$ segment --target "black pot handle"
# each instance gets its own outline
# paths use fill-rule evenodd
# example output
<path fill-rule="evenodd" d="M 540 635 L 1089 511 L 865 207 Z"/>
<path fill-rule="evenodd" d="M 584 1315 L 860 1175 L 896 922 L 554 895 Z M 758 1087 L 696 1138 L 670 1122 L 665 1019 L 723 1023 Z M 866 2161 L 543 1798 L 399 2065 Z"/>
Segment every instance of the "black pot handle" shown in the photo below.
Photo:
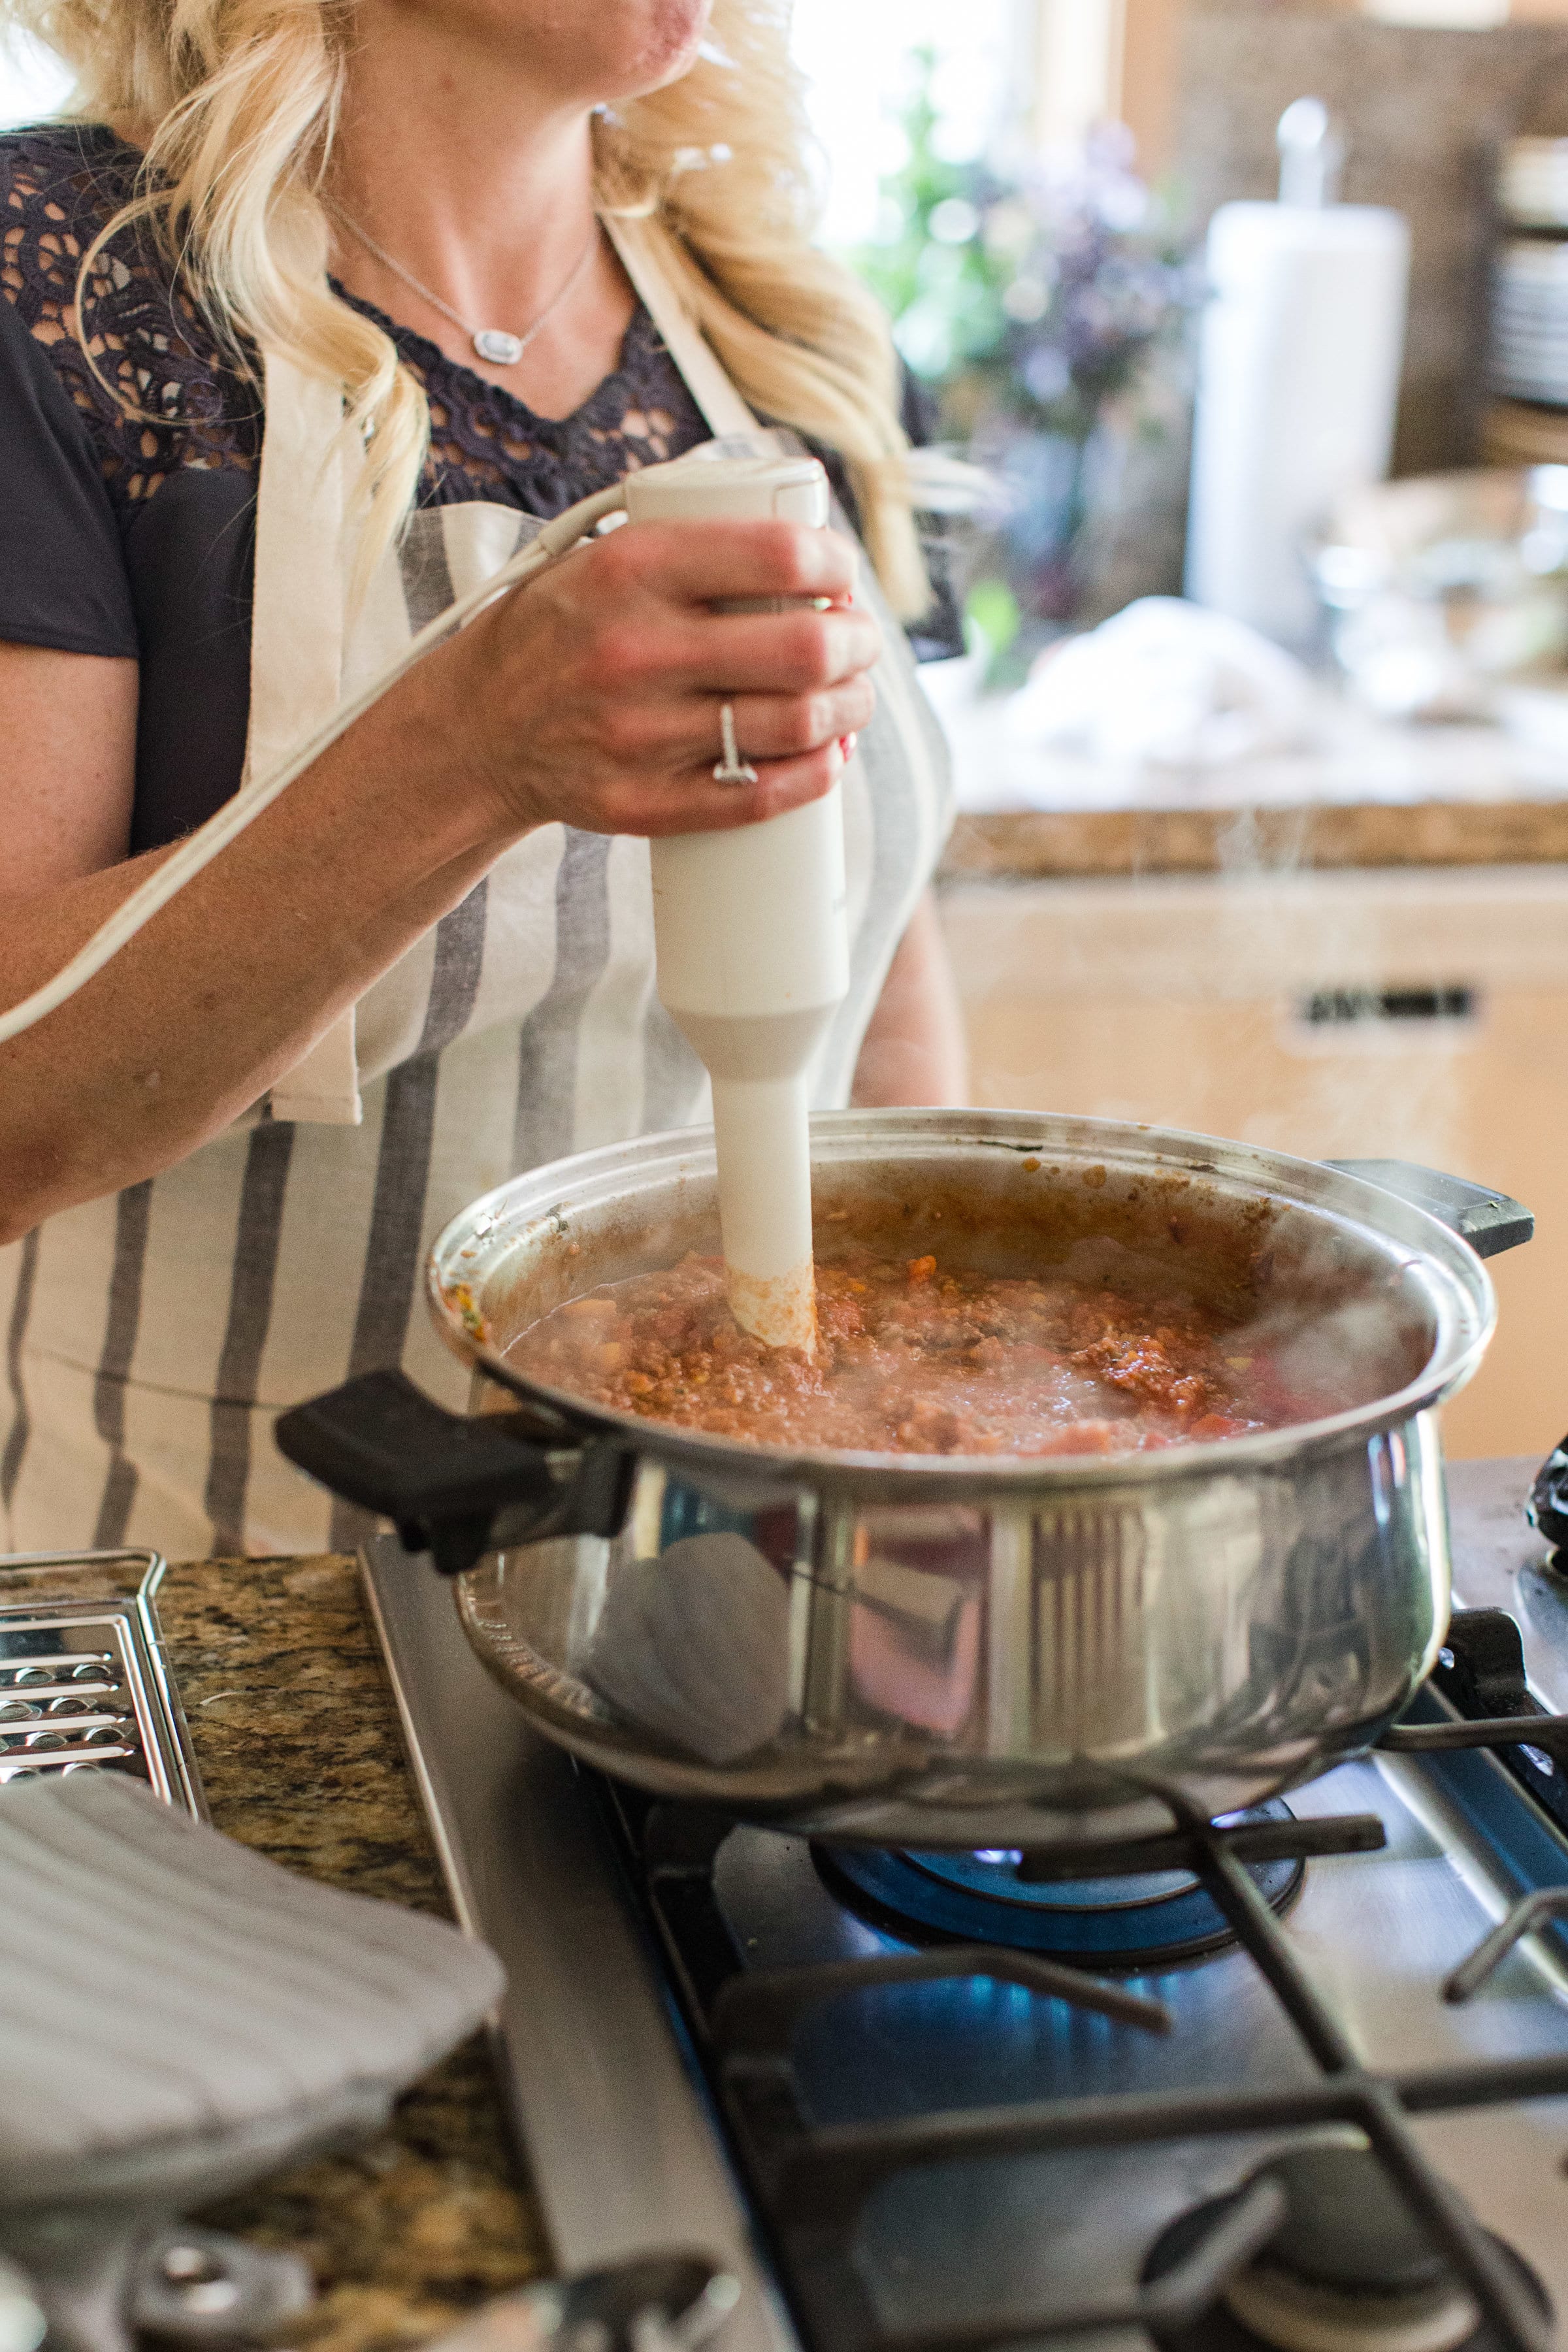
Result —
<path fill-rule="evenodd" d="M 1325 1161 L 1323 1165 L 1375 1185 L 1427 1212 L 1466 1241 L 1479 1255 L 1486 1259 L 1530 1241 L 1534 1232 L 1533 1213 L 1507 1194 L 1413 1163 L 1395 1160 L 1359 1159 Z"/>
<path fill-rule="evenodd" d="M 564 1446 L 542 1444 L 521 1413 L 459 1416 L 434 1402 L 399 1370 L 366 1373 L 279 1416 L 275 1439 L 284 1456 L 339 1496 L 393 1519 L 406 1550 L 428 1550 L 441 1573 L 454 1575 L 470 1568 L 488 1549 L 558 1536 L 616 1533 L 625 1522 L 634 1459 L 607 1440 Z"/>

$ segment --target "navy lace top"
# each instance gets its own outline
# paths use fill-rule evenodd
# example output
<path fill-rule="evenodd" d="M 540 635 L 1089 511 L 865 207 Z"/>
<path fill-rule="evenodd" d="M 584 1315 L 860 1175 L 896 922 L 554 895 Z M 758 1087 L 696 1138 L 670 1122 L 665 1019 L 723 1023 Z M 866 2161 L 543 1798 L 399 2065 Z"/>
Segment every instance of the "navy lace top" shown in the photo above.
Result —
<path fill-rule="evenodd" d="M 0 136 L 0 640 L 141 661 L 133 854 L 169 841 L 203 821 L 238 787 L 247 730 L 255 494 L 263 423 L 258 385 L 226 362 L 212 332 L 151 235 L 121 233 L 94 266 L 80 321 L 75 309 L 78 266 L 91 239 L 129 195 L 139 155 L 106 129 L 68 125 Z M 708 428 L 645 310 L 633 312 L 615 370 L 570 417 L 550 421 L 447 357 L 432 342 L 344 294 L 389 334 L 429 399 L 433 436 L 421 501 L 448 504 L 483 499 L 547 517 L 618 479 L 631 467 L 676 456 L 709 436 Z M 927 657 L 960 649 L 955 615 L 942 593 L 915 645 Z"/>

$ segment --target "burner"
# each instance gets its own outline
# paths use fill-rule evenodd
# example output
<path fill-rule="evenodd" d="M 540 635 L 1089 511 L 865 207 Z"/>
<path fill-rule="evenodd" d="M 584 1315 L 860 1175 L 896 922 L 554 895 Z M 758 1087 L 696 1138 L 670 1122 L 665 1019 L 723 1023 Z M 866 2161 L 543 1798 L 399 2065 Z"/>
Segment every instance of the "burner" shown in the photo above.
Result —
<path fill-rule="evenodd" d="M 1236 1943 L 1235 1934 L 1194 1874 L 1184 1870 L 1034 1884 L 1019 1878 L 1017 1852 L 995 1851 L 957 1854 L 828 1847 L 814 1849 L 827 1883 L 875 1925 L 924 1941 L 959 1940 L 1016 1948 L 1091 1967 L 1145 1970 L 1215 1953 Z M 1249 1865 L 1254 1883 L 1276 1913 L 1284 1911 L 1302 1884 L 1306 1865 L 1298 1859 Z M 1226 1820 L 1289 1821 L 1293 1817 L 1282 1801 L 1275 1800 Z"/>
<path fill-rule="evenodd" d="M 1483 2352 L 1491 2340 L 1468 2292 L 1443 2254 L 1431 2243 L 1370 2148 L 1321 2143 L 1293 2149 L 1268 2161 L 1243 2188 L 1268 2178 L 1284 2189 L 1289 2203 L 1279 2231 L 1249 2264 L 1231 2279 L 1219 2302 L 1193 2327 L 1157 2336 L 1163 2352 Z M 1142 2271 L 1145 2283 L 1163 2277 L 1197 2245 L 1243 2191 L 1197 2207 L 1178 2218 L 1156 2241 Z M 1550 2315 L 1550 2301 L 1534 2273 L 1501 2240 L 1494 2240 L 1544 2315 Z"/>

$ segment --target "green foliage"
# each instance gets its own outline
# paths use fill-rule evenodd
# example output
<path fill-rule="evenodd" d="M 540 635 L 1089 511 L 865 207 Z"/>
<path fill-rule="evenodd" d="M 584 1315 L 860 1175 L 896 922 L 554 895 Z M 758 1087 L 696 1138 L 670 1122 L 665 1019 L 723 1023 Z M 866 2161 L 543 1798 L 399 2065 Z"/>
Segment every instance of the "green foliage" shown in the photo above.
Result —
<path fill-rule="evenodd" d="M 1008 651 L 1018 634 L 1022 619 L 1017 599 L 1005 582 L 992 577 L 975 581 L 965 601 L 965 616 L 982 639 L 989 666 L 994 667 Z"/>
<path fill-rule="evenodd" d="M 900 348 L 919 375 L 939 383 L 958 365 L 984 357 L 994 348 L 1003 316 L 998 306 L 1004 278 L 978 235 L 979 216 L 973 201 L 973 164 L 942 158 L 933 142 L 939 119 L 931 91 L 936 56 L 928 47 L 914 52 L 915 84 L 899 120 L 907 147 L 903 162 L 880 183 L 883 234 L 857 250 L 853 261 L 899 325 Z"/>
<path fill-rule="evenodd" d="M 941 432 L 982 460 L 995 488 L 994 510 L 983 520 L 984 549 L 972 539 L 963 565 L 973 580 L 968 615 L 987 646 L 991 676 L 1000 679 L 1025 659 L 1031 630 L 1071 621 L 1082 586 L 1078 558 L 1093 491 L 1092 446 L 1109 403 L 1116 402 L 1120 432 L 1161 429 L 1139 412 L 1142 394 L 1158 353 L 1176 347 L 1203 289 L 1195 267 L 1174 236 L 1167 213 L 1132 170 L 1132 141 L 1119 125 L 1097 129 L 1073 155 L 1026 153 L 1005 173 L 987 161 L 952 162 L 939 152 L 940 120 L 933 97 L 934 53 L 915 52 L 913 85 L 900 116 L 903 158 L 883 179 L 877 236 L 852 257 L 890 312 L 902 357 L 936 395 Z"/>
<path fill-rule="evenodd" d="M 882 181 L 879 235 L 853 258 L 889 309 L 904 359 L 941 394 L 951 419 L 966 437 L 984 415 L 1086 439 L 1105 399 L 1133 385 L 1152 350 L 1176 335 L 1200 293 L 1198 279 L 1159 204 L 1131 169 L 1131 139 L 1117 125 L 1103 126 L 1071 158 L 1028 156 L 1009 174 L 979 161 L 954 163 L 938 153 L 933 54 L 916 51 L 912 89 L 900 118 L 905 157 Z"/>

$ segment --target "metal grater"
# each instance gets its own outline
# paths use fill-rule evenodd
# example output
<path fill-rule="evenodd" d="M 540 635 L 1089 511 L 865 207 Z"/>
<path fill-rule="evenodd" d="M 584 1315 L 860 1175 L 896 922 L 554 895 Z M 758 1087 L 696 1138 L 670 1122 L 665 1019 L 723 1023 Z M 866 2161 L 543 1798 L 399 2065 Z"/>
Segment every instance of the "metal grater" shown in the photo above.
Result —
<path fill-rule="evenodd" d="M 41 1774 L 110 1769 L 141 1780 L 167 1802 L 205 1820 L 206 1810 L 181 1706 L 169 1672 L 153 1599 L 166 1569 L 163 1556 L 146 1549 L 80 1553 L 0 1555 L 0 1785 Z"/>

